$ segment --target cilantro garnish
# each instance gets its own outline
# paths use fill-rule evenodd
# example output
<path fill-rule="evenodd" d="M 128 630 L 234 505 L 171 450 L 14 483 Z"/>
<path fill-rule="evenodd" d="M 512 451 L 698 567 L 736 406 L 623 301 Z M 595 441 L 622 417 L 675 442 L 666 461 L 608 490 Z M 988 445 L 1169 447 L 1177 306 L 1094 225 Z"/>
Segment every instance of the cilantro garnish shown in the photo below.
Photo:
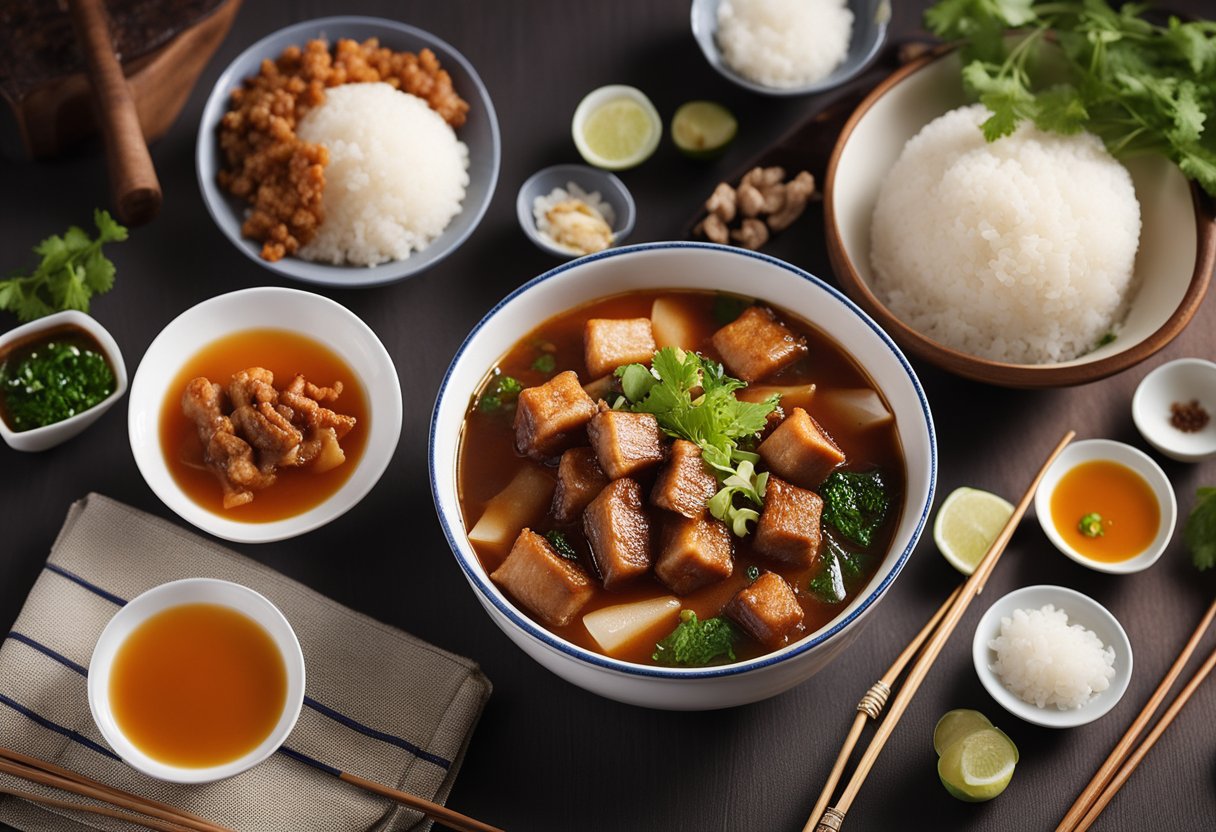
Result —
<path fill-rule="evenodd" d="M 764 428 L 768 416 L 776 407 L 780 398 L 775 394 L 761 403 L 742 402 L 734 392 L 745 387 L 746 383 L 726 375 L 722 365 L 694 353 L 667 347 L 655 352 L 650 369 L 641 364 L 626 365 L 615 370 L 624 394 L 616 404 L 636 412 L 653 414 L 666 434 L 694 442 L 700 447 L 703 461 L 714 471 L 722 487 L 708 503 L 711 514 L 729 525 L 738 537 L 748 534 L 747 523 L 758 519 L 768 475 L 755 472 L 756 454 L 740 449 L 739 440 L 753 437 Z M 744 505 L 736 505 L 736 495 L 742 499 Z M 699 388 L 699 393 L 694 399 L 693 392 Z"/>
<path fill-rule="evenodd" d="M 0 308 L 14 313 L 24 323 L 62 310 L 75 309 L 87 313 L 92 295 L 109 291 L 113 285 L 116 267 L 101 252 L 105 243 L 127 240 L 127 229 L 115 221 L 108 212 L 99 209 L 94 211 L 94 222 L 98 231 L 97 240 L 91 239 L 87 232 L 75 226 L 70 227 L 64 235 L 47 237 L 33 249 L 42 259 L 32 274 L 0 281 Z"/>
<path fill-rule="evenodd" d="M 719 616 L 700 621 L 694 611 L 686 609 L 680 612 L 680 622 L 673 632 L 657 643 L 651 659 L 659 664 L 685 666 L 703 666 L 718 660 L 735 661 L 733 643 L 736 637 L 736 630 L 726 618 Z"/>
<path fill-rule="evenodd" d="M 553 372 L 556 367 L 556 357 L 551 353 L 547 352 L 543 352 L 531 363 L 531 368 L 540 372 L 548 374 Z"/>
<path fill-rule="evenodd" d="M 874 532 L 879 528 L 886 516 L 890 501 L 885 484 L 878 470 L 866 472 L 835 471 L 831 474 L 820 487 L 819 492 L 824 501 L 823 520 L 835 528 L 846 538 L 863 547 L 869 546 Z"/>
<path fill-rule="evenodd" d="M 576 551 L 562 532 L 557 530 L 551 530 L 544 535 L 559 556 L 568 560 L 578 561 L 578 555 Z"/>
<path fill-rule="evenodd" d="M 1088 129 L 1101 137 L 1114 155 L 1160 151 L 1211 194 L 1216 195 L 1216 141 L 1208 127 L 1216 112 L 1216 23 L 1202 20 L 1183 22 L 1171 16 L 1165 26 L 1152 23 L 1141 16 L 1147 6 L 1129 2 L 1116 11 L 1104 0 L 940 0 L 924 14 L 928 29 L 942 38 L 964 41 L 964 83 L 993 114 L 982 126 L 989 141 L 1011 133 L 1027 119 L 1043 130 L 1067 135 Z M 1063 83 L 1037 83 L 1032 76 L 1038 54 L 1052 34 L 1067 67 Z M 1007 29 L 1019 29 L 1024 37 L 1012 45 L 1002 37 Z"/>
<path fill-rule="evenodd" d="M 509 410 L 514 408 L 519 394 L 523 388 L 521 383 L 513 377 L 499 374 L 486 387 L 477 401 L 477 408 L 482 412 L 491 413 L 506 409 Z"/>
<path fill-rule="evenodd" d="M 1190 514 L 1184 530 L 1184 541 L 1191 554 L 1194 565 L 1201 571 L 1216 566 L 1216 487 L 1200 487 L 1197 492 L 1197 501 Z"/>

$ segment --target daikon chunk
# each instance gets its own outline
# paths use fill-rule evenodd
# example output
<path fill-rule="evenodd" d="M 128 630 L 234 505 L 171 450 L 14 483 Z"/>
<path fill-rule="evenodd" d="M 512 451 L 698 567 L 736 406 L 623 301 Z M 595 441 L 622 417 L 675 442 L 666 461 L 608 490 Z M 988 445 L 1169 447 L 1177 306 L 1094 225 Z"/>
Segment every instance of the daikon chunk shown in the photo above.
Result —
<path fill-rule="evenodd" d="M 653 302 L 651 314 L 652 330 L 657 348 L 674 347 L 691 350 L 695 345 L 696 329 L 683 305 L 677 299 L 660 297 Z"/>
<path fill-rule="evenodd" d="M 674 627 L 681 605 L 680 601 L 674 596 L 666 596 L 601 608 L 585 615 L 582 620 L 588 631 L 604 651 L 609 655 L 640 636 L 667 621 Z"/>
<path fill-rule="evenodd" d="M 538 466 L 528 465 L 521 470 L 502 491 L 489 500 L 482 515 L 468 533 L 469 539 L 474 542 L 505 548 L 514 541 L 521 528 L 531 525 L 544 516 L 548 509 L 555 487 L 555 481 Z"/>
<path fill-rule="evenodd" d="M 839 389 L 827 390 L 819 396 L 819 406 L 825 413 L 830 412 L 834 414 L 836 421 L 854 426 L 857 430 L 863 430 L 890 422 L 893 417 L 886 405 L 875 390 L 869 388 Z"/>
<path fill-rule="evenodd" d="M 780 405 L 787 414 L 795 407 L 810 411 L 812 402 L 817 387 L 813 384 L 787 386 L 763 385 L 752 385 L 736 392 L 737 398 L 743 401 L 758 403 L 763 401 L 775 393 L 781 396 Z"/>

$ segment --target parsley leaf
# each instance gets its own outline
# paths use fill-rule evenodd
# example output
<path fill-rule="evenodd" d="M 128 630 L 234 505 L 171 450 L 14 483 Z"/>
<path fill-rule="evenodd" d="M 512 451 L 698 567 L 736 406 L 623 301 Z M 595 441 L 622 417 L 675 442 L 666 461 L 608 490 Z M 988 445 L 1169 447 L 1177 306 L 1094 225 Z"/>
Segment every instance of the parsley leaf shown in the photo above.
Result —
<path fill-rule="evenodd" d="M 734 661 L 736 657 L 732 647 L 737 634 L 730 621 L 720 615 L 700 622 L 695 612 L 685 609 L 680 612 L 680 621 L 675 630 L 656 644 L 652 660 L 661 664 L 683 666 L 704 666 L 718 660 Z"/>
<path fill-rule="evenodd" d="M 1184 530 L 1184 541 L 1191 554 L 1194 565 L 1201 571 L 1216 567 L 1216 487 L 1200 487 L 1197 492 L 1197 501 L 1191 512 Z"/>
<path fill-rule="evenodd" d="M 567 560 L 578 561 L 578 554 L 566 537 L 561 531 L 555 530 L 551 530 L 544 535 L 558 555 Z"/>
<path fill-rule="evenodd" d="M 890 503 L 885 484 L 879 470 L 864 472 L 834 471 L 820 487 L 820 494 L 824 501 L 823 520 L 835 528 L 846 538 L 865 548 L 871 544 L 873 534 L 885 519 Z"/>
<path fill-rule="evenodd" d="M 68 308 L 88 312 L 91 296 L 111 290 L 114 282 L 115 268 L 102 252 L 103 244 L 127 240 L 127 229 L 118 224 L 105 210 L 94 211 L 94 223 L 99 234 L 95 240 L 80 228 L 72 226 L 61 236 L 49 236 L 33 248 L 42 260 L 32 274 L 0 281 L 0 308 L 14 313 L 24 323 Z"/>

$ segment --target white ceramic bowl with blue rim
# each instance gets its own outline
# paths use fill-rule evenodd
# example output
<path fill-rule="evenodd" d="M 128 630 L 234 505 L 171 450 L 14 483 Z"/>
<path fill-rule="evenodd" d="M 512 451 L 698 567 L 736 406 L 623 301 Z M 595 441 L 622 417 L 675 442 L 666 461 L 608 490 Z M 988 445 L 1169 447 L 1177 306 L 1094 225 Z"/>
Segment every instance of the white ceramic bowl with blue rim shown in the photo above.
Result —
<path fill-rule="evenodd" d="M 442 383 L 432 417 L 429 446 L 432 491 L 439 519 L 460 567 L 493 621 L 526 653 L 560 677 L 605 697 L 648 707 L 683 710 L 724 708 L 772 697 L 805 680 L 831 662 L 860 633 L 860 624 L 886 593 L 914 549 L 927 521 L 936 484 L 937 452 L 931 411 L 917 377 L 902 353 L 877 324 L 838 291 L 803 270 L 763 254 L 713 244 L 664 242 L 612 249 L 559 266 L 515 290 L 481 320 L 460 347 Z M 722 291 L 754 297 L 792 312 L 828 334 L 863 366 L 892 406 L 905 459 L 907 484 L 892 546 L 867 588 L 824 627 L 780 651 L 731 665 L 690 669 L 649 666 L 608 658 L 557 637 L 527 616 L 491 581 L 466 536 L 458 498 L 457 461 L 464 416 L 470 400 L 485 375 L 518 340 L 542 322 L 572 308 L 609 295 L 655 289 Z"/>
<path fill-rule="evenodd" d="M 495 110 L 485 86 L 469 61 L 449 44 L 427 32 L 394 20 L 346 15 L 301 22 L 269 34 L 246 49 L 222 73 L 208 97 L 199 126 L 196 149 L 196 170 L 204 203 L 222 233 L 245 255 L 270 271 L 304 282 L 344 287 L 376 286 L 394 282 L 426 270 L 456 250 L 478 225 L 488 207 L 497 182 L 501 157 L 501 141 Z M 456 130 L 456 137 L 469 148 L 469 181 L 461 210 L 442 233 L 423 250 L 412 252 L 408 258 L 372 266 L 341 266 L 287 257 L 273 263 L 260 258 L 261 244 L 242 236 L 241 229 L 248 204 L 221 189 L 215 177 L 222 163 L 217 130 L 221 119 L 229 109 L 231 92 L 259 70 L 262 60 L 276 58 L 290 45 L 302 46 L 309 40 L 320 38 L 334 45 L 338 39 L 347 38 L 362 41 L 375 37 L 385 48 L 414 52 L 429 47 L 452 78 L 454 88 L 470 105 L 467 122 Z"/>
<path fill-rule="evenodd" d="M 760 83 L 742 75 L 727 62 L 717 41 L 719 0 L 693 0 L 690 12 L 692 32 L 708 63 L 724 77 L 741 87 L 762 94 L 776 96 L 797 96 L 825 92 L 846 83 L 864 71 L 877 57 L 886 39 L 888 26 L 892 13 L 891 0 L 847 0 L 846 4 L 854 14 L 850 43 L 844 60 L 825 77 L 815 81 L 791 87 L 776 87 Z"/>

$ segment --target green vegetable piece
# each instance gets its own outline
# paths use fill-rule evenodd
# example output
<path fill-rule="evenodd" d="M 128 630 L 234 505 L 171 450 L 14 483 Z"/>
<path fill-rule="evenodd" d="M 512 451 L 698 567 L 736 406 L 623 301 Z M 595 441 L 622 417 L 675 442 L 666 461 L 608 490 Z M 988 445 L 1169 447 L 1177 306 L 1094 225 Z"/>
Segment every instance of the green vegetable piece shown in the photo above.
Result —
<path fill-rule="evenodd" d="M 754 582 L 760 575 L 760 568 L 754 565 L 752 565 L 747 567 L 746 572 L 746 576 L 749 582 Z"/>
<path fill-rule="evenodd" d="M 1100 338 L 1095 346 L 1095 348 L 1101 347 L 1107 345 L 1116 341 L 1118 336 L 1113 332 L 1107 332 Z"/>
<path fill-rule="evenodd" d="M 103 356 L 92 350 L 61 341 L 51 341 L 35 350 L 14 365 L 10 360 L 0 364 L 0 394 L 3 398 L 8 421 L 15 431 L 25 431 L 62 421 L 90 409 L 104 400 L 114 391 L 116 382 L 113 372 Z"/>
<path fill-rule="evenodd" d="M 1104 522 L 1102 516 L 1097 513 L 1088 513 L 1081 518 L 1078 524 L 1078 529 L 1082 535 L 1092 538 L 1104 535 Z"/>
<path fill-rule="evenodd" d="M 733 643 L 736 637 L 736 630 L 727 618 L 720 616 L 700 621 L 694 611 L 686 609 L 680 612 L 680 622 L 673 632 L 657 643 L 651 660 L 664 665 L 692 667 L 703 666 L 719 661 L 735 661 Z"/>
<path fill-rule="evenodd" d="M 736 320 L 749 306 L 753 305 L 754 301 L 735 296 L 718 293 L 714 299 L 711 314 L 716 324 L 724 326 Z"/>
<path fill-rule="evenodd" d="M 556 357 L 551 353 L 546 352 L 538 356 L 531 364 L 531 368 L 540 372 L 548 374 L 553 372 L 556 367 Z"/>
<path fill-rule="evenodd" d="M 94 211 L 94 222 L 99 235 L 95 241 L 82 229 L 72 225 L 63 236 L 48 237 L 33 249 L 42 259 L 33 273 L 0 281 L 0 308 L 14 313 L 23 323 L 58 311 L 74 308 L 87 313 L 92 295 L 107 292 L 114 284 L 115 267 L 102 253 L 103 244 L 127 240 L 127 230 L 116 222 L 105 210 Z"/>
<path fill-rule="evenodd" d="M 834 552 L 829 551 L 828 556 L 824 558 L 822 566 L 818 573 L 810 579 L 808 589 L 814 598 L 825 604 L 838 604 L 846 599 L 846 591 L 843 573 L 840 561 Z"/>
<path fill-rule="evenodd" d="M 519 394 L 523 388 L 521 383 L 513 377 L 505 375 L 497 375 L 486 387 L 477 401 L 477 409 L 484 413 L 492 413 L 507 409 L 513 409 Z"/>
<path fill-rule="evenodd" d="M 561 531 L 555 530 L 549 530 L 544 536 L 552 546 L 558 555 L 568 560 L 579 561 L 578 554 L 566 537 Z"/>
<path fill-rule="evenodd" d="M 831 474 L 820 488 L 820 494 L 824 501 L 823 520 L 834 528 L 845 538 L 863 547 L 871 545 L 873 535 L 885 519 L 890 503 L 885 484 L 879 470 L 866 472 L 837 471 Z"/>
<path fill-rule="evenodd" d="M 1216 567 L 1216 487 L 1202 487 L 1197 490 L 1197 501 L 1190 514 L 1184 530 L 1184 541 L 1191 554 L 1194 565 L 1201 571 Z"/>

